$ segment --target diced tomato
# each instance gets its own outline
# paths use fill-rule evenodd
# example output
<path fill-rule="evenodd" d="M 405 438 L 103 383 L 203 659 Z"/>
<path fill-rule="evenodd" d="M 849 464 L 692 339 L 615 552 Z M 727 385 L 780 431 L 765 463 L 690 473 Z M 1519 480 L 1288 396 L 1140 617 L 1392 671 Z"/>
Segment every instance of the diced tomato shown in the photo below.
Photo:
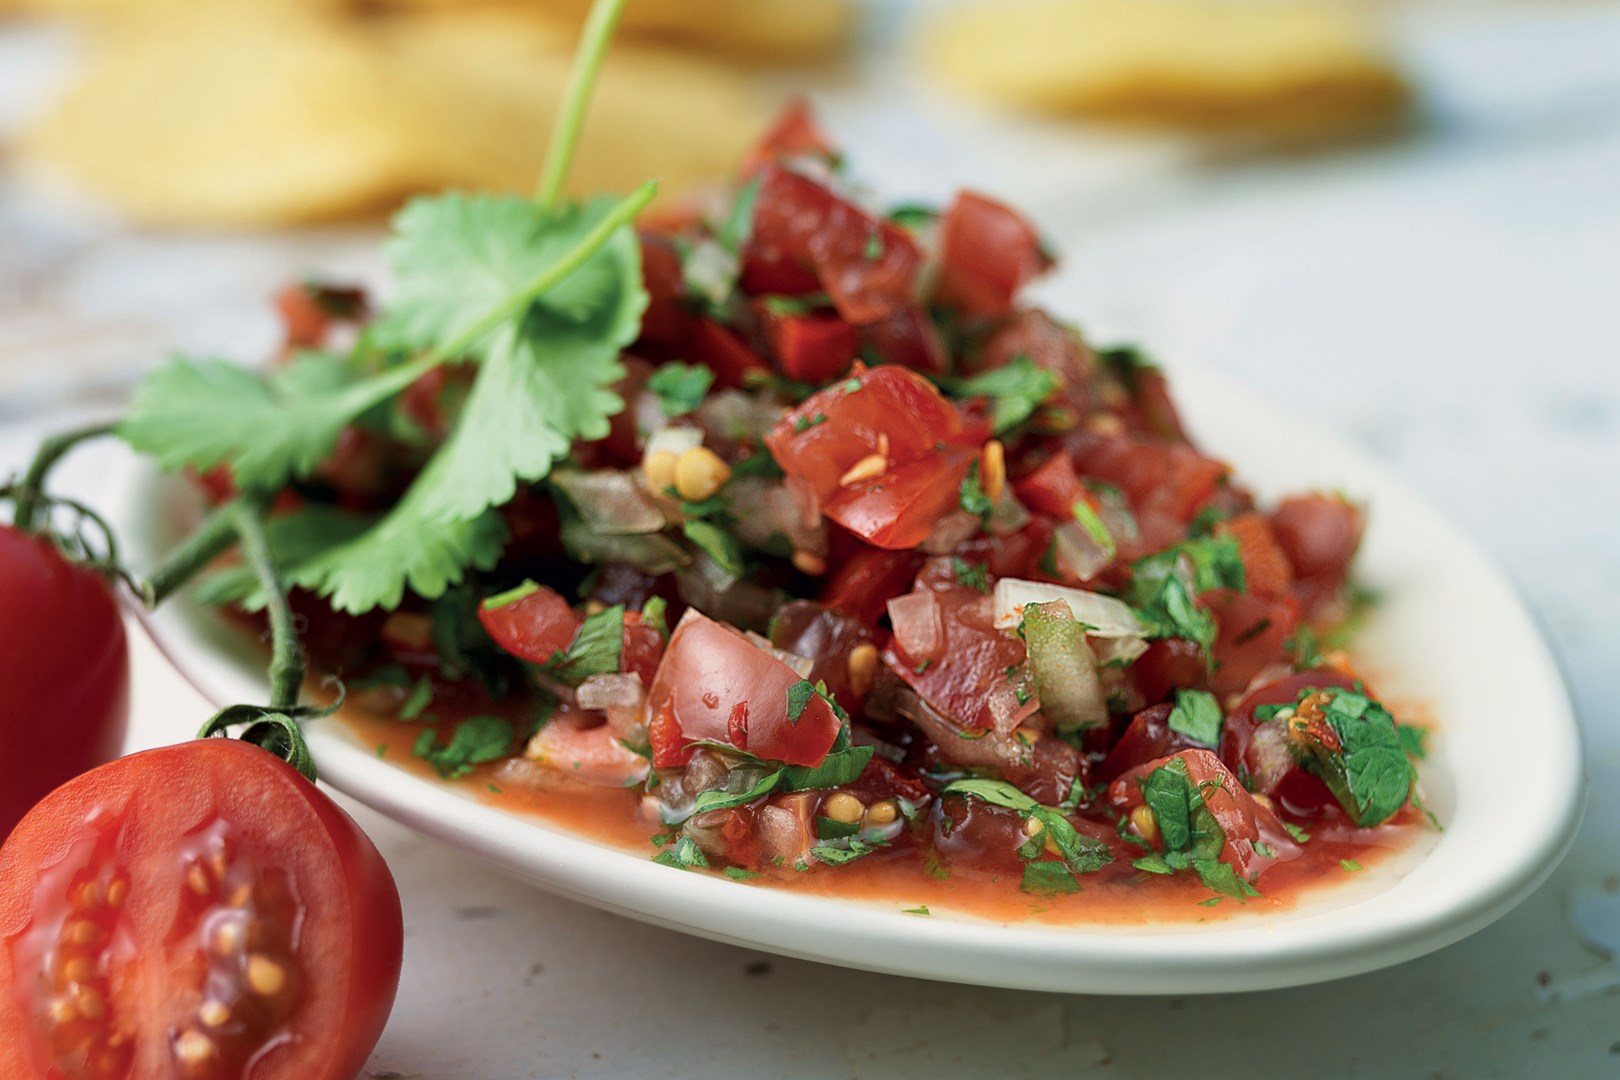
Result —
<path fill-rule="evenodd" d="M 815 273 L 777 254 L 768 254 L 746 247 L 742 254 L 739 287 L 746 294 L 756 296 L 771 295 L 804 296 L 821 292 L 821 284 Z"/>
<path fill-rule="evenodd" d="M 1071 519 L 1074 504 L 1086 497 L 1073 462 L 1069 455 L 1060 451 L 1050 455 L 1033 471 L 1013 481 L 1014 493 L 1030 510 L 1064 520 Z"/>
<path fill-rule="evenodd" d="M 694 317 L 683 305 L 686 294 L 681 258 L 670 238 L 659 233 L 641 232 L 640 239 L 643 281 L 650 300 L 641 325 L 641 339 L 666 347 L 677 348 L 683 344 L 692 328 Z"/>
<path fill-rule="evenodd" d="M 856 329 L 833 313 L 811 313 L 792 315 L 776 315 L 761 305 L 760 314 L 763 331 L 783 375 L 797 381 L 818 384 L 832 380 L 849 368 L 855 357 Z"/>
<path fill-rule="evenodd" d="M 1255 593 L 1221 589 L 1201 594 L 1200 601 L 1214 616 L 1218 632 L 1213 647 L 1215 671 L 1211 678 L 1211 689 L 1218 695 L 1241 692 L 1265 667 L 1284 655 L 1284 645 L 1297 628 L 1297 605 L 1292 599 L 1270 600 Z"/>
<path fill-rule="evenodd" d="M 790 689 L 802 681 L 797 673 L 729 627 L 690 609 L 676 628 L 649 692 L 649 707 L 655 720 L 666 711 L 678 734 L 673 740 L 666 729 L 658 735 L 663 745 L 688 745 L 701 739 L 732 745 L 765 759 L 806 766 L 819 765 L 832 747 L 842 724 L 827 701 L 814 693 L 803 699 L 799 716 L 789 715 Z M 732 715 L 740 702 L 747 710 L 745 745 L 737 745 Z"/>
<path fill-rule="evenodd" d="M 1229 713 L 1223 728 L 1220 756 L 1234 769 L 1241 763 L 1252 776 L 1263 780 L 1261 790 L 1268 791 L 1277 787 L 1278 777 L 1295 770 L 1297 766 L 1279 772 L 1259 759 L 1265 750 L 1255 745 L 1254 734 L 1261 724 L 1254 714 L 1260 706 L 1287 704 L 1297 701 L 1301 691 L 1312 688 L 1355 689 L 1355 680 L 1336 669 L 1320 668 L 1288 675 L 1250 690 Z"/>
<path fill-rule="evenodd" d="M 912 773 L 875 754 L 868 762 L 861 774 L 848 788 L 868 803 L 879 800 L 900 797 L 916 803 L 923 803 L 931 797 L 930 789 Z"/>
<path fill-rule="evenodd" d="M 994 726 L 988 703 L 992 689 L 1007 679 L 1007 670 L 1025 662 L 1025 647 L 1017 637 L 994 627 L 994 610 L 990 597 L 973 588 L 942 579 L 925 569 L 917 588 L 933 590 L 939 603 L 945 640 L 940 663 L 913 664 L 891 644 L 884 652 L 884 663 L 939 713 L 959 725 L 964 733 L 987 732 Z"/>
<path fill-rule="evenodd" d="M 1163 702 L 1179 689 L 1203 688 L 1207 681 L 1207 664 L 1198 644 L 1177 637 L 1152 641 L 1146 651 L 1128 668 L 1128 675 L 1137 688 L 1141 700 L 1149 705 Z"/>
<path fill-rule="evenodd" d="M 911 305 L 921 254 L 907 232 L 892 223 L 869 214 L 812 179 L 772 164 L 763 167 L 748 250 L 770 261 L 786 260 L 812 272 L 839 312 L 848 321 L 856 325 L 871 323 Z"/>
<path fill-rule="evenodd" d="M 1216 493 L 1217 486 L 1230 470 L 1224 463 L 1203 456 L 1189 446 L 1127 437 L 1107 438 L 1086 437 L 1070 442 L 1081 474 L 1119 487 L 1141 525 L 1152 514 L 1162 515 L 1183 528 Z"/>
<path fill-rule="evenodd" d="M 874 455 L 881 455 L 891 467 L 932 455 L 940 443 L 978 444 L 954 406 L 927 380 L 901 367 L 885 366 L 869 369 L 857 364 L 849 378 L 816 393 L 785 415 L 764 438 L 775 459 L 788 475 L 802 478 L 824 504 L 841 491 L 840 481 L 854 464 Z"/>
<path fill-rule="evenodd" d="M 816 157 L 831 161 L 837 157 L 837 151 L 818 125 L 806 99 L 796 96 L 789 101 L 744 161 L 742 171 L 744 175 L 752 174 L 767 164 L 793 157 Z"/>
<path fill-rule="evenodd" d="M 708 318 L 698 318 L 693 328 L 690 341 L 691 358 L 710 368 L 715 373 L 715 386 L 722 388 L 739 388 L 745 386 L 751 373 L 768 374 L 770 369 L 763 359 L 756 354 L 731 330 Z"/>
<path fill-rule="evenodd" d="M 689 764 L 696 750 L 695 745 L 685 739 L 674 717 L 672 703 L 666 700 L 659 709 L 652 712 L 649 724 L 649 740 L 653 765 L 657 768 L 683 768 Z"/>
<path fill-rule="evenodd" d="M 509 653 L 532 663 L 543 664 L 572 643 L 584 620 L 561 595 L 548 587 L 536 585 L 521 596 L 494 607 L 487 600 L 479 607 L 478 618 L 496 644 Z"/>
<path fill-rule="evenodd" d="M 1265 517 L 1255 512 L 1245 512 L 1218 524 L 1217 535 L 1230 537 L 1237 542 L 1241 560 L 1244 566 L 1246 589 L 1264 598 L 1279 598 L 1289 594 L 1293 575 L 1292 569 Z"/>
<path fill-rule="evenodd" d="M 1307 613 L 1312 612 L 1342 586 L 1347 577 L 1349 565 L 1359 546 L 1364 522 L 1360 510 L 1340 499 L 1319 494 L 1285 499 L 1270 516 L 1270 523 L 1278 543 L 1292 567 L 1295 579 L 1295 593 Z"/>
<path fill-rule="evenodd" d="M 1051 267 L 1051 261 L 1042 250 L 1038 234 L 1025 218 L 1004 204 L 970 191 L 962 191 L 941 219 L 942 264 L 934 300 L 973 318 L 999 318 L 1010 313 L 1019 288 Z"/>
<path fill-rule="evenodd" d="M 1190 749 L 1134 767 L 1116 779 L 1109 787 L 1109 799 L 1117 813 L 1126 813 L 1144 803 L 1138 781 L 1178 758 L 1183 763 L 1194 790 L 1200 795 L 1226 837 L 1219 858 L 1249 882 L 1276 863 L 1297 858 L 1301 853 L 1273 812 L 1260 805 L 1242 786 L 1238 779 L 1213 752 L 1201 749 Z"/>
<path fill-rule="evenodd" d="M 869 356 L 874 363 L 890 363 L 931 374 L 943 374 L 950 368 L 949 354 L 938 330 L 928 312 L 915 305 L 859 328 L 863 356 Z"/>
<path fill-rule="evenodd" d="M 1051 372 L 1057 378 L 1060 395 L 1067 405 L 1081 415 L 1089 414 L 1093 409 L 1091 387 L 1095 358 L 1076 331 L 1060 324 L 1040 310 L 1026 309 L 1014 314 L 986 340 L 982 353 L 981 371 L 1003 367 L 1019 356 L 1027 357 L 1035 365 Z"/>
<path fill-rule="evenodd" d="M 875 546 L 888 549 L 914 548 L 928 538 L 942 518 L 960 504 L 959 489 L 979 455 L 978 449 L 948 444 L 934 456 L 920 458 L 892 468 L 876 478 L 841 490 L 823 505 L 827 516 Z"/>
<path fill-rule="evenodd" d="M 624 615 L 620 671 L 639 675 L 644 686 L 649 686 L 655 676 L 664 648 L 664 639 L 657 629 L 643 622 L 641 612 L 627 611 Z"/>
<path fill-rule="evenodd" d="M 317 347 L 324 343 L 334 323 L 342 321 L 361 321 L 368 315 L 365 294 L 362 289 L 328 286 L 299 282 L 284 287 L 274 295 L 274 304 L 284 324 L 286 352 Z"/>
<path fill-rule="evenodd" d="M 875 625 L 883 615 L 889 599 L 907 592 L 926 556 L 916 551 L 890 551 L 862 545 L 855 553 L 835 564 L 837 568 L 823 589 L 822 600 L 828 606 L 842 610 L 869 626 Z"/>
<path fill-rule="evenodd" d="M 865 686 L 857 687 L 851 677 L 850 658 L 856 649 L 873 643 L 873 634 L 867 625 L 851 614 L 808 600 L 794 600 L 782 606 L 770 622 L 770 639 L 777 648 L 811 660 L 812 666 L 806 678 L 813 683 L 825 683 L 831 696 L 850 713 L 857 714 L 870 686 L 870 671 Z M 871 653 L 875 666 L 876 652 L 874 648 Z"/>
<path fill-rule="evenodd" d="M 1177 411 L 1169 393 L 1167 381 L 1160 370 L 1145 367 L 1133 369 L 1128 378 L 1130 400 L 1120 414 L 1131 431 L 1177 442 L 1186 442 L 1186 436 Z"/>

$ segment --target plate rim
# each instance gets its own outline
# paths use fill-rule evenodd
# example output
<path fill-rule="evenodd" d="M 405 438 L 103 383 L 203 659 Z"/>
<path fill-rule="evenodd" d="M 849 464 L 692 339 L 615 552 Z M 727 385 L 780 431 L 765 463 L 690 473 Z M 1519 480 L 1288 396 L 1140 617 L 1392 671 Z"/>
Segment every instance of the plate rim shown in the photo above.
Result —
<path fill-rule="evenodd" d="M 1280 988 L 1351 976 L 1402 962 L 1461 940 L 1510 911 L 1547 878 L 1572 844 L 1584 812 L 1586 781 L 1579 725 L 1563 675 L 1531 610 L 1505 575 L 1451 520 L 1365 452 L 1337 436 L 1311 428 L 1313 441 L 1370 487 L 1421 513 L 1437 544 L 1481 582 L 1491 601 L 1507 607 L 1530 648 L 1525 673 L 1545 702 L 1544 725 L 1564 738 L 1543 744 L 1565 797 L 1544 802 L 1541 827 L 1516 858 L 1477 878 L 1478 888 L 1382 919 L 1353 919 L 1336 933 L 1311 935 L 1325 921 L 1380 904 L 1400 883 L 1339 907 L 1276 921 L 1241 916 L 1209 926 L 1181 922 L 1139 927 L 1029 925 L 953 918 L 922 918 L 856 901 L 748 886 L 710 875 L 679 872 L 542 821 L 508 812 L 387 763 L 332 726 L 312 725 L 306 731 L 325 782 L 415 831 L 469 851 L 533 884 L 599 908 L 694 935 L 784 955 L 895 975 L 1030 990 L 1113 994 L 1210 993 Z M 138 612 L 147 634 L 178 672 L 217 708 L 250 679 L 220 674 L 227 664 L 185 613 L 197 606 L 180 597 L 155 613 Z M 108 517 L 136 557 L 148 555 L 153 494 L 165 478 L 150 463 L 125 452 L 108 475 Z M 1304 431 L 1304 425 L 1257 395 L 1191 365 L 1172 369 L 1178 403 L 1199 402 L 1211 413 L 1223 406 L 1287 429 Z"/>

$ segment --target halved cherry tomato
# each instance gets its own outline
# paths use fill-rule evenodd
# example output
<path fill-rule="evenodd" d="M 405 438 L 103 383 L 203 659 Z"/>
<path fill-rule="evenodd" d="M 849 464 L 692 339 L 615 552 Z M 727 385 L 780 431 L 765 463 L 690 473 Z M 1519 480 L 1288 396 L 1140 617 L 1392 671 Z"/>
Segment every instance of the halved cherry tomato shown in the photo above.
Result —
<path fill-rule="evenodd" d="M 809 659 L 813 665 L 806 678 L 813 683 L 825 683 L 831 696 L 850 713 L 858 713 L 870 685 L 877 655 L 872 645 L 874 635 L 865 624 L 851 614 L 807 600 L 794 600 L 782 606 L 771 620 L 770 639 L 777 648 Z M 874 667 L 861 676 L 864 681 L 860 686 L 851 674 L 850 658 L 857 648 L 868 646 Z"/>
<path fill-rule="evenodd" d="M 855 357 L 856 330 L 834 313 L 824 312 L 789 315 L 776 315 L 762 305 L 760 313 L 763 331 L 783 375 L 790 379 L 817 384 L 830 380 L 848 370 Z"/>
<path fill-rule="evenodd" d="M 876 218 L 816 181 L 771 163 L 761 169 L 749 250 L 768 261 L 785 261 L 812 272 L 842 317 L 856 326 L 874 322 L 912 304 L 915 281 L 923 259 L 908 233 L 891 222 Z"/>
<path fill-rule="evenodd" d="M 129 708 L 129 673 L 125 630 L 118 606 L 106 581 L 92 570 L 69 563 L 48 540 L 0 525 L 0 656 L 5 656 L 6 674 L 0 681 L 0 841 L 38 800 L 66 780 L 117 756 L 124 740 Z"/>
<path fill-rule="evenodd" d="M 973 318 L 999 318 L 1012 312 L 1015 295 L 1024 284 L 1047 270 L 1053 263 L 1043 250 L 1037 233 L 1024 217 L 1002 203 L 970 191 L 962 191 L 941 218 L 942 264 L 934 300 Z"/>
<path fill-rule="evenodd" d="M 207 739 L 135 754 L 84 774 L 54 791 L 22 821 L 0 854 L 0 1077 L 81 1080 L 169 1077 L 272 1080 L 350 1080 L 365 1064 L 392 1007 L 400 971 L 403 931 L 398 891 L 380 854 L 354 822 L 293 768 L 257 747 L 231 740 Z"/>
<path fill-rule="evenodd" d="M 494 597 L 498 604 L 492 607 L 489 599 L 479 606 L 478 619 L 495 643 L 510 654 L 531 662 L 543 664 L 572 643 L 584 620 L 561 595 L 548 587 L 536 585 L 519 597 Z"/>
<path fill-rule="evenodd" d="M 818 766 L 831 748 L 842 724 L 827 701 L 816 694 L 795 698 L 796 716 L 790 710 L 790 689 L 802 681 L 794 671 L 732 629 L 690 608 L 674 631 L 649 693 L 649 710 L 653 717 L 654 763 L 662 768 L 674 763 L 679 750 L 701 739 L 724 743 L 766 759 L 794 765 Z"/>

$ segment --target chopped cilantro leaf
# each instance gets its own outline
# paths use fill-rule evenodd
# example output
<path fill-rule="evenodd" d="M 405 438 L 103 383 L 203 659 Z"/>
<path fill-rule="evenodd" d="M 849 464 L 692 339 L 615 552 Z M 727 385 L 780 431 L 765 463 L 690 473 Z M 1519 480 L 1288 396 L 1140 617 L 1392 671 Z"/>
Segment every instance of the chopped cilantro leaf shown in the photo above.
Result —
<path fill-rule="evenodd" d="M 1052 372 L 1036 365 L 1027 356 L 1019 355 L 1003 366 L 964 379 L 946 380 L 945 385 L 950 392 L 960 398 L 985 397 L 991 400 L 994 433 L 1001 434 L 1027 420 L 1056 387 L 1056 379 Z"/>
<path fill-rule="evenodd" d="M 822 816 L 818 816 L 815 821 L 817 838 L 823 840 L 836 840 L 856 836 L 861 832 L 861 825 L 857 822 L 841 822 Z"/>
<path fill-rule="evenodd" d="M 973 563 L 954 556 L 952 562 L 954 577 L 959 584 L 973 588 L 982 593 L 988 593 L 990 589 L 988 581 L 988 567 L 984 562 Z"/>
<path fill-rule="evenodd" d="M 658 399 L 665 417 L 675 418 L 695 411 L 702 403 L 714 380 L 714 373 L 709 368 L 699 365 L 679 363 L 666 363 L 654 371 L 645 385 Z"/>
<path fill-rule="evenodd" d="M 762 183 L 762 177 L 756 176 L 739 190 L 731 206 L 727 217 L 721 224 L 716 233 L 716 238 L 725 249 L 737 254 L 750 237 L 752 232 L 755 207 Z"/>
<path fill-rule="evenodd" d="M 829 866 L 841 866 L 873 852 L 877 849 L 877 845 L 869 844 L 857 839 L 851 839 L 847 847 L 819 846 L 810 848 L 810 855 L 817 861 Z"/>
<path fill-rule="evenodd" d="M 787 691 L 787 717 L 791 723 L 797 724 L 812 698 L 816 695 L 816 689 L 814 685 L 802 679 L 789 687 Z"/>
<path fill-rule="evenodd" d="M 720 569 L 731 575 L 740 576 L 745 572 L 746 566 L 742 550 L 736 538 L 719 525 L 707 520 L 688 520 L 682 523 L 683 535 L 711 558 Z"/>
<path fill-rule="evenodd" d="M 874 747 L 869 745 L 857 746 L 846 746 L 828 754 L 819 766 L 789 766 L 784 768 L 780 788 L 784 791 L 819 790 L 853 783 L 864 770 L 874 753 Z"/>
<path fill-rule="evenodd" d="M 1117 547 L 1113 538 L 1102 519 L 1085 499 L 1077 499 L 1072 506 L 1072 515 L 1075 520 L 1104 553 L 1107 558 L 1112 559 L 1117 552 Z"/>
<path fill-rule="evenodd" d="M 1341 859 L 1340 864 L 1341 868 L 1347 872 L 1355 872 L 1364 869 L 1358 861 L 1350 859 Z"/>
<path fill-rule="evenodd" d="M 1403 751 L 1410 759 L 1423 760 L 1427 758 L 1427 738 L 1430 732 L 1427 728 L 1417 725 L 1405 723 L 1396 723 L 1395 728 Z"/>
<path fill-rule="evenodd" d="M 1297 712 L 1288 722 L 1288 738 L 1302 756 L 1306 768 L 1320 777 L 1353 820 L 1364 828 L 1386 821 L 1408 801 L 1416 776 L 1392 716 L 1381 704 L 1366 695 L 1335 688 L 1324 690 L 1306 688 L 1300 692 L 1300 708 L 1320 709 L 1320 720 Z M 1317 725 L 1326 723 L 1334 738 L 1325 740 Z M 1307 698 L 1318 704 L 1305 707 Z"/>
<path fill-rule="evenodd" d="M 532 580 L 527 580 L 513 588 L 484 599 L 482 605 L 485 610 L 492 611 L 511 605 L 539 591 L 541 587 Z"/>
<path fill-rule="evenodd" d="M 1081 890 L 1081 886 L 1064 862 L 1053 860 L 1031 861 L 1025 865 L 1020 885 L 1021 891 L 1038 896 L 1053 896 L 1073 893 Z"/>
<path fill-rule="evenodd" d="M 421 675 L 413 686 L 402 704 L 398 714 L 401 720 L 414 720 L 421 716 L 433 698 L 433 684 L 429 676 Z"/>
<path fill-rule="evenodd" d="M 1311 838 L 1311 834 L 1299 826 L 1286 820 L 1282 820 L 1281 824 L 1295 842 L 1301 844 L 1307 843 Z"/>
<path fill-rule="evenodd" d="M 1044 833 L 1043 845 L 1048 838 L 1071 870 L 1077 873 L 1093 872 L 1112 861 L 1112 856 L 1102 842 L 1077 831 L 1060 810 L 1042 805 L 1016 787 L 1004 781 L 978 778 L 955 781 L 944 788 L 943 794 L 972 795 L 992 804 L 1017 811 L 1040 822 Z"/>
<path fill-rule="evenodd" d="M 735 881 L 745 881 L 761 876 L 758 872 L 735 866 L 728 866 L 723 868 L 722 873 L 728 878 Z"/>
<path fill-rule="evenodd" d="M 1224 719 L 1220 706 L 1214 695 L 1206 691 L 1194 690 L 1179 690 L 1176 695 L 1176 701 L 1168 720 L 1168 726 L 1194 742 L 1206 747 L 1215 748 L 1220 744 Z"/>
<path fill-rule="evenodd" d="M 514 734 L 512 724 L 503 718 L 486 715 L 475 715 L 458 722 L 447 744 L 439 744 L 437 730 L 429 728 L 422 731 L 413 748 L 414 755 L 428 760 L 443 778 L 457 778 L 470 773 L 475 765 L 497 760 L 510 755 Z"/>
<path fill-rule="evenodd" d="M 623 640 L 624 606 L 616 605 L 586 617 L 569 648 L 554 655 L 544 666 L 546 671 L 575 686 L 592 675 L 618 672 L 620 668 Z"/>
<path fill-rule="evenodd" d="M 667 602 L 663 597 L 655 595 L 649 598 L 644 604 L 640 614 L 642 623 L 654 629 L 661 637 L 667 641 L 670 635 L 670 631 L 667 620 Z"/>
<path fill-rule="evenodd" d="M 931 914 L 926 904 L 922 904 L 914 908 L 906 909 L 902 909 L 900 913 L 926 917 Z"/>
<path fill-rule="evenodd" d="M 1133 865 L 1148 872 L 1162 874 L 1191 869 L 1205 886 L 1221 894 L 1242 898 L 1259 894 L 1218 856 L 1226 843 L 1225 833 L 1193 783 L 1182 760 L 1177 757 L 1138 780 L 1145 804 L 1153 811 L 1161 839 L 1162 849 L 1137 860 Z"/>
<path fill-rule="evenodd" d="M 963 510 L 977 517 L 983 522 L 987 522 L 994 509 L 994 504 L 982 486 L 979 474 L 979 464 L 976 460 L 971 466 L 960 487 L 959 504 Z"/>
<path fill-rule="evenodd" d="M 884 249 L 883 239 L 880 232 L 874 230 L 868 233 L 863 250 L 863 256 L 866 261 L 873 262 L 881 260 Z"/>
<path fill-rule="evenodd" d="M 673 847 L 667 848 L 654 857 L 652 861 L 664 865 L 682 869 L 706 868 L 709 864 L 701 848 L 688 836 L 682 835 Z"/>
<path fill-rule="evenodd" d="M 765 775 L 749 786 L 746 781 L 746 773 L 742 770 L 732 770 L 725 788 L 701 792 L 696 798 L 691 809 L 691 814 L 695 815 L 714 810 L 728 809 L 750 803 L 767 795 L 775 789 L 781 777 L 780 770 Z"/>

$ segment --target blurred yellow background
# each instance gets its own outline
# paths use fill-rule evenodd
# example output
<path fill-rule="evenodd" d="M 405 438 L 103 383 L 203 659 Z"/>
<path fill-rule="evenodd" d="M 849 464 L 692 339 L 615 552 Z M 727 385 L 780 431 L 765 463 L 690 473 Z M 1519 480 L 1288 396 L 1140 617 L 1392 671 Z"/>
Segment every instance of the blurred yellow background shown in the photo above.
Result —
<path fill-rule="evenodd" d="M 0 0 L 12 18 L 71 21 L 86 46 L 74 78 L 21 138 L 20 158 L 54 180 L 104 201 L 138 222 L 199 227 L 262 227 L 375 215 L 412 193 L 447 186 L 522 190 L 533 183 L 586 0 L 208 0 Z M 965 100 L 1012 111 L 1196 128 L 1309 130 L 1354 127 L 1397 115 L 1410 96 L 1364 9 L 1300 0 L 1006 0 L 912 7 L 893 47 L 895 62 Z M 839 64 L 875 10 L 850 0 L 631 0 L 599 88 L 572 183 L 578 191 L 624 190 L 653 175 L 672 193 L 729 173 L 777 101 L 760 79 L 775 69 Z"/>

